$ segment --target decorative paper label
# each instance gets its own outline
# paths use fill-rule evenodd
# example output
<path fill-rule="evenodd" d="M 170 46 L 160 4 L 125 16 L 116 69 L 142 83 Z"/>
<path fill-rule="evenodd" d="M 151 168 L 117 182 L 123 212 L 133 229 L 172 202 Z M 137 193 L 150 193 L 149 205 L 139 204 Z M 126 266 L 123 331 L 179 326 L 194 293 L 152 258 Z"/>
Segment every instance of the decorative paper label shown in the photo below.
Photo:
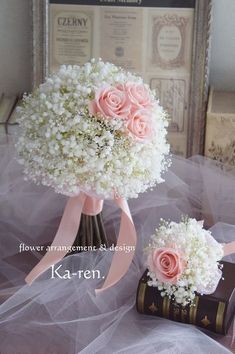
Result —
<path fill-rule="evenodd" d="M 176 69 L 180 69 L 190 73 L 191 57 L 192 31 L 193 27 L 193 9 L 168 9 L 170 10 L 157 9 L 149 13 L 149 37 L 148 41 L 149 63 L 149 70 L 158 68 L 165 71 L 168 70 L 172 71 Z"/>
<path fill-rule="evenodd" d="M 143 10 L 136 8 L 129 9 L 127 8 L 102 8 L 100 21 L 101 25 L 100 42 L 100 55 L 103 60 L 107 60 L 113 62 L 114 64 L 122 66 L 129 70 L 133 70 L 140 73 L 142 69 L 142 61 L 143 51 L 142 47 L 143 39 Z"/>
<path fill-rule="evenodd" d="M 167 112 L 170 120 L 168 130 L 170 132 L 184 132 L 184 122 L 186 117 L 187 109 L 187 103 L 185 99 L 186 97 L 186 81 L 183 79 L 175 79 L 157 78 L 153 78 L 150 84 L 151 88 L 155 89 L 158 96 L 161 104 Z"/>
<path fill-rule="evenodd" d="M 56 11 L 51 19 L 51 28 L 52 32 L 51 35 L 50 66 L 53 71 L 61 64 L 74 64 L 81 65 L 90 60 L 92 53 L 92 42 L 93 38 L 92 29 L 93 26 L 92 13 L 83 9 L 75 11 Z"/>
<path fill-rule="evenodd" d="M 166 15 L 153 18 L 153 35 L 152 39 L 153 43 L 152 50 L 152 57 L 153 65 L 159 66 L 164 69 L 170 68 L 171 69 L 185 65 L 185 31 L 188 19 L 184 17 L 180 17 L 176 15 Z"/>
<path fill-rule="evenodd" d="M 168 137 L 171 147 L 171 152 L 175 154 L 180 155 L 185 157 L 187 154 L 187 146 L 188 112 L 189 81 L 189 75 L 181 76 L 177 78 L 173 78 L 167 75 L 165 76 L 153 77 L 149 79 L 151 88 L 155 90 L 158 97 L 159 97 L 160 103 L 164 108 L 168 114 L 169 120 L 168 133 L 169 131 Z"/>

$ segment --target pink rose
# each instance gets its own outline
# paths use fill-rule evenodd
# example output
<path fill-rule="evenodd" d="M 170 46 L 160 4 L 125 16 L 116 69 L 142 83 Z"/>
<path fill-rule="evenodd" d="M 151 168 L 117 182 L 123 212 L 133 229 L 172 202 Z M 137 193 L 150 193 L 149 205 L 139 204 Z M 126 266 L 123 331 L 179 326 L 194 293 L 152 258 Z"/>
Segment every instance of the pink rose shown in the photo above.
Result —
<path fill-rule="evenodd" d="M 130 83 L 126 83 L 125 86 L 129 99 L 132 104 L 132 111 L 133 109 L 144 108 L 151 108 L 153 105 L 151 97 L 149 93 L 149 91 L 144 84 Z"/>
<path fill-rule="evenodd" d="M 127 119 L 130 113 L 131 109 L 131 104 L 123 85 L 118 85 L 115 87 L 110 87 L 110 86 L 102 88 L 96 92 L 94 100 L 90 103 L 89 110 L 89 114 L 95 114 L 99 113 L 105 117 L 114 118 Z"/>
<path fill-rule="evenodd" d="M 149 270 L 155 273 L 158 280 L 162 282 L 168 282 L 175 285 L 177 281 L 181 275 L 185 267 L 185 263 L 181 256 L 180 252 L 175 249 L 171 248 L 162 247 L 155 250 L 150 254 L 148 258 L 148 262 Z"/>
<path fill-rule="evenodd" d="M 150 110 L 144 109 L 139 109 L 130 116 L 128 122 L 127 127 L 130 132 L 138 139 L 143 141 L 151 139 L 153 135 L 153 128 L 151 116 L 151 112 L 148 111 Z"/>

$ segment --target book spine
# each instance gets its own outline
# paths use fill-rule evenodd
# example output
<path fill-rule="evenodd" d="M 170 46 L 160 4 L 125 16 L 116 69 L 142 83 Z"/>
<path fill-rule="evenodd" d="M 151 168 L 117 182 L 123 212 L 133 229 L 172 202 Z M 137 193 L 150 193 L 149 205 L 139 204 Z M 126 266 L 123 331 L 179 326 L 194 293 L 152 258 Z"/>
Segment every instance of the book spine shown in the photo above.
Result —
<path fill-rule="evenodd" d="M 4 94 L 3 94 L 0 100 L 0 137 L 6 137 L 9 133 L 10 135 L 18 133 L 17 132 L 17 127 L 18 125 L 15 120 L 15 109 L 18 102 L 18 97 L 16 96 L 4 96 Z"/>
<path fill-rule="evenodd" d="M 148 315 L 157 316 L 183 323 L 192 324 L 212 331 L 218 333 L 223 334 L 227 334 L 227 329 L 225 326 L 225 320 L 227 307 L 225 302 L 210 300 L 200 295 L 195 296 L 194 306 L 187 306 L 183 307 L 176 304 L 167 297 L 162 297 L 157 288 L 148 286 L 146 281 L 141 280 L 139 284 L 137 292 L 136 304 L 137 310 L 140 313 Z"/>

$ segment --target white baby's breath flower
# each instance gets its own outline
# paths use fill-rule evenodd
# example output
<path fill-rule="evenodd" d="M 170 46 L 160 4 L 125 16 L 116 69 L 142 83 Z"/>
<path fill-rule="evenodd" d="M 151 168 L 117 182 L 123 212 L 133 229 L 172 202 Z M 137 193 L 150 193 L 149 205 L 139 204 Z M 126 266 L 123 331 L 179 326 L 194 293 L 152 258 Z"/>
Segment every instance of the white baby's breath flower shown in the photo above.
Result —
<path fill-rule="evenodd" d="M 183 218 L 181 222 L 167 222 L 162 219 L 159 227 L 151 237 L 151 243 L 146 250 L 148 257 L 147 266 L 149 270 L 148 274 L 150 281 L 147 283 L 151 286 L 155 283 L 162 296 L 170 296 L 175 302 L 184 306 L 188 304 L 193 304 L 195 296 L 195 291 L 201 294 L 212 293 L 215 289 L 217 284 L 222 275 L 219 262 L 223 256 L 223 246 L 212 237 L 211 232 L 203 228 L 203 223 L 199 222 L 195 219 Z M 176 251 L 180 254 L 180 262 L 184 265 L 183 270 L 179 274 L 177 280 L 173 285 L 171 281 L 159 282 L 157 274 L 160 272 L 155 264 L 155 273 L 152 269 L 154 266 L 150 260 L 155 251 L 162 248 Z"/>
<path fill-rule="evenodd" d="M 106 198 L 113 198 L 114 194 L 127 198 L 135 198 L 140 193 L 163 181 L 161 174 L 168 167 L 169 163 L 165 156 L 169 153 L 169 146 L 166 140 L 166 133 L 167 121 L 165 113 L 158 103 L 154 93 L 146 84 L 145 87 L 151 98 L 153 108 L 151 112 L 155 135 L 153 139 L 144 143 L 137 140 L 128 132 L 125 121 L 111 117 L 111 119 L 103 119 L 98 115 L 90 114 L 89 108 L 90 102 L 94 99 L 96 91 L 105 85 L 113 86 L 129 82 L 143 85 L 143 80 L 139 77 L 123 70 L 110 63 L 105 63 L 100 60 L 92 60 L 83 66 L 63 65 L 57 73 L 51 75 L 34 93 L 24 97 L 22 106 L 17 109 L 18 119 L 21 129 L 21 135 L 17 143 L 19 162 L 24 165 L 24 171 L 28 178 L 36 183 L 40 183 L 54 188 L 56 192 L 70 196 L 78 194 L 80 190 L 91 192 Z"/>

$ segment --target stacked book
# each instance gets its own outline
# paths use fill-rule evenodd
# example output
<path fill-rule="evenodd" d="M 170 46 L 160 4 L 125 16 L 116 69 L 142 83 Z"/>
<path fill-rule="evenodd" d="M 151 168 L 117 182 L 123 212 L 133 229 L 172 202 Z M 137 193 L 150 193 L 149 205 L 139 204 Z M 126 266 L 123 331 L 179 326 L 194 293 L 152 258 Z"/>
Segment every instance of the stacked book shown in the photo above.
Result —
<path fill-rule="evenodd" d="M 223 266 L 223 277 L 220 281 L 217 288 L 213 294 L 207 295 L 203 295 L 197 294 L 195 298 L 195 302 L 193 306 L 188 305 L 184 307 L 180 305 L 176 305 L 173 300 L 171 300 L 167 297 L 162 297 L 160 291 L 156 288 L 148 285 L 148 271 L 146 270 L 139 282 L 136 300 L 136 307 L 138 312 L 147 315 L 163 317 L 174 321 L 192 324 L 223 335 L 227 334 L 234 317 L 235 309 L 235 280 L 234 276 L 235 268 L 235 263 L 222 262 Z"/>
<path fill-rule="evenodd" d="M 16 121 L 16 114 L 15 110 L 17 105 L 19 102 L 19 97 L 17 96 L 8 96 L 4 94 L 3 93 L 0 97 L 0 138 L 10 135 L 16 134 L 18 129 L 18 125 Z"/>

